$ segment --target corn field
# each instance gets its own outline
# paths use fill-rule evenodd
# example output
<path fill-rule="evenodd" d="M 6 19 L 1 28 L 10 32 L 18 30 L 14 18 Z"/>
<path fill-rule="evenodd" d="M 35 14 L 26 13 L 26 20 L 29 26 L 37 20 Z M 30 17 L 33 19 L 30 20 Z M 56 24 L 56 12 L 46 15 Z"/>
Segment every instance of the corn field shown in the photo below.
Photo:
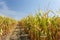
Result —
<path fill-rule="evenodd" d="M 1 37 L 10 33 L 12 29 L 14 29 L 15 26 L 18 25 L 23 28 L 24 28 L 25 33 L 30 35 L 27 36 L 29 36 L 31 40 L 60 40 L 60 17 L 56 15 L 55 14 L 53 11 L 49 10 L 45 12 L 40 11 L 39 13 L 35 13 L 37 14 L 33 16 L 34 15 L 30 15 L 26 17 L 21 19 L 22 20 L 16 21 L 15 19 L 7 18 L 9 17 L 4 17 L 0 16 L 0 37 Z M 53 14 L 55 15 L 53 17 L 49 17 L 49 12 L 51 12 Z M 58 12 L 57 11 L 57 13 L 58 13 Z"/>
<path fill-rule="evenodd" d="M 39 13 L 35 13 L 37 14 L 33 16 L 34 15 L 30 15 L 26 17 L 19 21 L 20 26 L 24 27 L 26 33 L 28 33 L 30 38 L 32 39 L 30 40 L 60 40 L 59 36 L 60 38 L 60 17 L 56 15 L 55 15 L 52 17 L 48 17 L 49 12 L 53 13 L 54 15 L 54 12 L 50 10 L 46 11 L 48 12 L 44 12 L 40 11 Z"/>
<path fill-rule="evenodd" d="M 3 39 L 3 37 L 7 36 L 10 32 L 11 34 L 12 29 L 17 25 L 17 21 L 14 19 L 6 17 L 0 16 L 0 40 Z M 5 40 L 6 39 L 4 39 L 4 40 Z"/>

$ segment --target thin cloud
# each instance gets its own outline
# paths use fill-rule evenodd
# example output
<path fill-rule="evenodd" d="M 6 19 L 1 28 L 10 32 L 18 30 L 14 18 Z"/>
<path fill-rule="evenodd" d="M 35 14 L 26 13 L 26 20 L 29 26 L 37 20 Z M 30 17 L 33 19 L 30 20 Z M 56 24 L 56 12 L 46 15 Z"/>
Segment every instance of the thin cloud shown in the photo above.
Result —
<path fill-rule="evenodd" d="M 9 9 L 6 3 L 4 2 L 0 2 L 0 7 L 1 5 L 0 11 L 0 15 L 10 16 L 11 17 L 15 16 L 17 12 L 10 10 Z"/>
<path fill-rule="evenodd" d="M 17 19 L 18 20 L 22 18 L 23 17 L 27 16 L 27 15 L 21 12 L 17 12 L 9 9 L 9 8 L 5 2 L 0 2 L 0 7 L 1 5 L 0 10 L 0 16 L 5 16 Z"/>

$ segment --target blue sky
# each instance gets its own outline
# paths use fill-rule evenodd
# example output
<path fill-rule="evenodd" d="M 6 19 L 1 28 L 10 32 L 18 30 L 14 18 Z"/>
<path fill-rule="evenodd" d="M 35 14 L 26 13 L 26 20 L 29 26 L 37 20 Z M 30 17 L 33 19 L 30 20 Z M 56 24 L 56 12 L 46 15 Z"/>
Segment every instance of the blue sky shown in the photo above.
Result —
<path fill-rule="evenodd" d="M 0 15 L 8 16 L 14 18 L 18 20 L 30 14 L 31 12 L 31 14 L 35 14 L 35 11 L 36 13 L 39 9 L 43 9 L 41 10 L 46 11 L 48 9 L 55 10 L 59 10 L 60 8 L 60 0 L 0 0 Z"/>

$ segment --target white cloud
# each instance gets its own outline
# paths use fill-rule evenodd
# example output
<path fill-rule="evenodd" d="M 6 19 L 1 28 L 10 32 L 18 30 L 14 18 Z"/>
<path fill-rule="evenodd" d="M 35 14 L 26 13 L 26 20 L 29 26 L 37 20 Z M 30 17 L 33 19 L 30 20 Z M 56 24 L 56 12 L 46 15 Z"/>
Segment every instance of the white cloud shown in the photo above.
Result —
<path fill-rule="evenodd" d="M 15 11 L 10 10 L 5 2 L 0 2 L 0 7 L 1 5 L 0 11 L 0 15 L 4 15 L 8 17 L 14 17 L 12 18 L 17 17 L 16 15 L 18 13 Z"/>
<path fill-rule="evenodd" d="M 1 5 L 0 11 L 0 15 L 1 15 L 14 18 L 18 20 L 22 18 L 23 17 L 27 16 L 28 15 L 21 13 L 23 12 L 17 12 L 9 9 L 9 8 L 5 2 L 0 2 L 0 7 Z"/>

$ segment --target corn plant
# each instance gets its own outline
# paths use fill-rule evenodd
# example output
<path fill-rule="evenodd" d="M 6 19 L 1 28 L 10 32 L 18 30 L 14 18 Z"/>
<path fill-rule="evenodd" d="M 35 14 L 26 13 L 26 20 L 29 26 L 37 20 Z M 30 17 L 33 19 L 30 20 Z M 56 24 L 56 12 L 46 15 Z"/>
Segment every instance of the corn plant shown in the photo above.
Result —
<path fill-rule="evenodd" d="M 60 18 L 60 17 L 56 16 L 53 11 L 49 10 L 46 12 L 42 12 L 41 10 L 38 14 L 37 12 L 35 16 L 30 15 L 24 19 L 21 20 L 20 22 L 22 23 L 23 22 L 23 25 L 24 26 L 29 29 L 28 33 L 30 34 L 31 40 L 59 40 L 56 38 L 58 38 L 57 34 L 58 36 L 58 30 L 60 30 L 58 27 L 60 27 L 60 23 L 59 25 L 60 21 L 59 22 Z M 52 17 L 48 17 L 49 12 L 53 13 L 55 15 Z M 23 20 L 24 20 L 25 20 L 24 23 Z"/>

